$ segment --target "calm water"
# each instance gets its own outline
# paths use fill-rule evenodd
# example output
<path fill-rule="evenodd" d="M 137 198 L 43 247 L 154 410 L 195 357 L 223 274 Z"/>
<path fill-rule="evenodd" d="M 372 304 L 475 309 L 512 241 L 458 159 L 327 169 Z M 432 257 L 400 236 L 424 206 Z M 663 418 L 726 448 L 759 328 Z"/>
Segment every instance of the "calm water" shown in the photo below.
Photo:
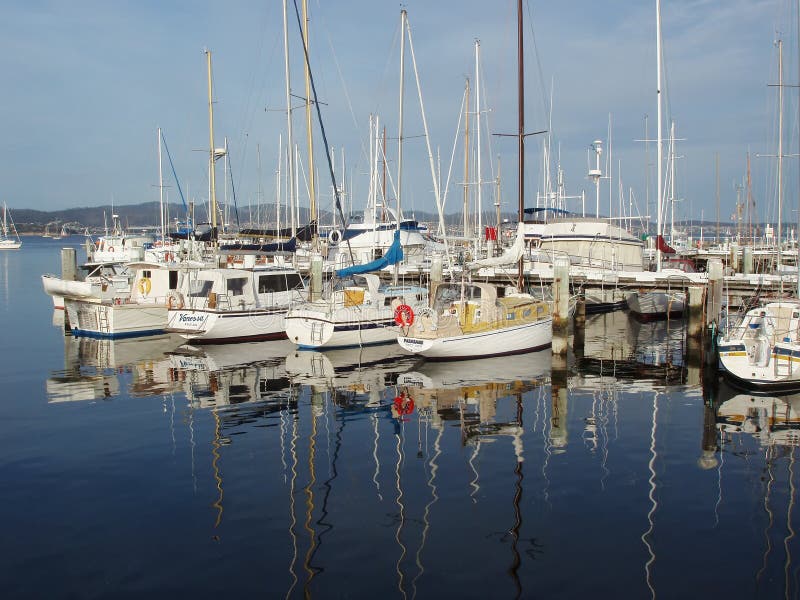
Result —
<path fill-rule="evenodd" d="M 387 346 L 362 352 L 297 353 L 285 342 L 190 348 L 171 337 L 113 342 L 64 337 L 38 276 L 60 270 L 59 248 L 82 238 L 54 241 L 26 238 L 21 252 L 0 253 L 0 322 L 3 332 L 0 407 L 0 503 L 4 514 L 0 586 L 4 597 L 262 597 L 683 598 L 713 593 L 722 597 L 796 598 L 800 589 L 795 484 L 797 433 L 783 419 L 794 398 L 757 401 L 716 384 L 694 348 L 688 350 L 681 327 L 637 324 L 624 313 L 589 318 L 581 355 L 553 365 L 550 353 L 449 364 L 423 363 Z"/>

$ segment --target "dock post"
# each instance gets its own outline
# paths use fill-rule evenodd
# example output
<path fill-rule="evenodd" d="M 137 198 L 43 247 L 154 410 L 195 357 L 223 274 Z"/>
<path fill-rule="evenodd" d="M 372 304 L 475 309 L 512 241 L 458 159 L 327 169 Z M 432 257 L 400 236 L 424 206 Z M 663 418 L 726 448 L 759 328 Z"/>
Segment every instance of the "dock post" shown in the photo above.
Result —
<path fill-rule="evenodd" d="M 580 360 L 584 357 L 585 343 L 586 309 L 585 292 L 581 291 L 578 298 L 576 308 L 573 333 L 573 348 L 576 360 Z"/>
<path fill-rule="evenodd" d="M 61 271 L 62 279 L 66 281 L 77 281 L 77 261 L 75 248 L 62 248 L 61 253 Z"/>
<path fill-rule="evenodd" d="M 570 263 L 568 257 L 558 256 L 554 262 L 554 275 L 552 287 L 552 294 L 554 302 L 553 319 L 553 334 L 552 349 L 554 355 L 566 355 L 568 344 L 567 339 L 568 333 L 569 301 L 569 269 Z"/>
<path fill-rule="evenodd" d="M 322 293 L 322 270 L 323 264 L 322 255 L 316 253 L 311 256 L 311 270 L 310 293 L 310 300 L 313 301 L 319 299 Z"/>
<path fill-rule="evenodd" d="M 739 247 L 737 243 L 733 242 L 730 246 L 730 259 L 729 263 L 734 273 L 739 272 L 740 263 L 739 258 Z"/>
<path fill-rule="evenodd" d="M 719 318 L 722 307 L 723 275 L 723 264 L 721 259 L 713 258 L 708 261 L 708 287 L 706 297 L 706 306 L 704 323 L 706 327 L 710 326 L 713 322 L 716 326 L 719 322 Z"/>
<path fill-rule="evenodd" d="M 687 334 L 689 338 L 695 338 L 702 337 L 703 330 L 705 324 L 703 316 L 703 297 L 704 289 L 698 286 L 690 286 L 687 292 L 688 315 Z"/>
<path fill-rule="evenodd" d="M 753 273 L 753 250 L 751 246 L 747 246 L 743 248 L 743 268 L 742 270 L 745 275 L 749 275 Z"/>
<path fill-rule="evenodd" d="M 554 449 L 563 451 L 568 442 L 567 418 L 568 402 L 568 392 L 567 381 L 568 377 L 566 356 L 554 355 L 552 360 L 551 383 L 551 404 L 552 410 L 551 419 L 550 442 Z"/>

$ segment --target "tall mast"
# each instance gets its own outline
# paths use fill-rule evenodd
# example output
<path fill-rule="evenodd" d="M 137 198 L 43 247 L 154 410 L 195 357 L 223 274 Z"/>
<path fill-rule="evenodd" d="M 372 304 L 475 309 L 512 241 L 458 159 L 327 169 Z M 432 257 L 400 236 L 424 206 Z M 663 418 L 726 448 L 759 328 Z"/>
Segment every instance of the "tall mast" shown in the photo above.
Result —
<path fill-rule="evenodd" d="M 778 86 L 779 99 L 778 132 L 778 178 L 777 183 L 778 199 L 777 248 L 777 267 L 780 268 L 781 260 L 782 226 L 783 181 L 782 174 L 783 144 L 783 87 L 782 64 L 782 39 L 777 41 L 778 46 L 779 62 L 778 75 L 779 79 Z"/>
<path fill-rule="evenodd" d="M 407 12 L 404 8 L 401 12 L 401 29 L 400 52 L 400 76 L 399 95 L 398 146 L 398 165 L 397 188 L 397 229 L 399 226 L 401 217 L 402 179 L 403 147 L 403 128 L 404 106 L 404 67 L 405 45 L 405 36 L 407 16 Z"/>
<path fill-rule="evenodd" d="M 162 243 L 166 237 L 164 216 L 163 181 L 162 161 L 161 142 L 161 130 L 159 126 L 157 133 L 158 139 L 158 151 L 159 173 L 159 194 L 160 216 L 161 235 Z"/>
<path fill-rule="evenodd" d="M 748 150 L 747 155 L 747 204 L 748 226 L 748 237 L 750 241 L 750 245 L 754 246 L 753 232 L 752 229 L 752 189 L 751 182 L 750 159 L 750 154 Z"/>
<path fill-rule="evenodd" d="M 405 41 L 407 22 L 407 13 L 404 8 L 401 13 L 400 66 L 399 105 L 398 132 L 398 165 L 397 188 L 397 202 L 396 229 L 400 229 L 401 214 L 402 181 L 403 143 L 404 90 L 404 71 Z M 393 282 L 397 284 L 399 273 L 399 265 L 397 262 L 394 266 Z"/>
<path fill-rule="evenodd" d="M 312 238 L 315 251 L 318 243 L 317 226 L 316 194 L 315 187 L 315 174 L 313 144 L 312 127 L 311 100 L 310 75 L 310 68 L 309 61 L 305 59 L 305 77 L 306 117 L 308 160 L 308 168 L 310 203 L 310 219 L 313 224 Z M 303 31 L 303 37 L 306 55 L 310 55 L 309 46 L 308 24 L 307 9 L 307 0 L 303 0 L 302 5 Z"/>
<path fill-rule="evenodd" d="M 661 269 L 661 254 L 660 245 L 658 242 L 658 236 L 662 234 L 663 169 L 662 128 L 661 66 L 661 19 L 660 0 L 656 0 L 656 36 L 657 72 L 657 241 L 656 245 L 657 249 L 656 255 L 657 259 L 656 265 L 659 272 Z"/>
<path fill-rule="evenodd" d="M 212 78 L 211 51 L 206 48 L 205 52 L 207 60 L 208 84 L 209 129 L 209 144 L 210 152 L 209 156 L 210 162 L 209 168 L 210 186 L 211 217 L 212 231 L 212 238 L 216 239 L 217 219 L 216 186 L 215 188 L 215 152 L 213 122 Z"/>
<path fill-rule="evenodd" d="M 719 167 L 719 154 L 716 152 L 715 157 L 716 191 L 716 244 L 719 244 L 720 240 L 720 190 Z"/>
<path fill-rule="evenodd" d="M 463 202 L 463 234 L 466 239 L 468 237 L 469 201 L 469 109 L 470 83 L 469 77 L 466 77 L 465 102 L 466 109 L 464 147 L 464 179 Z"/>
<path fill-rule="evenodd" d="M 294 216 L 295 198 L 296 192 L 294 174 L 294 152 L 293 129 L 291 113 L 291 92 L 289 58 L 288 29 L 287 14 L 287 0 L 283 0 L 284 53 L 285 87 L 286 112 L 287 122 L 287 203 L 290 207 L 291 217 L 291 225 L 292 237 L 296 236 L 296 220 Z"/>
<path fill-rule="evenodd" d="M 482 232 L 482 204 L 481 181 L 481 91 L 480 68 L 480 40 L 475 40 L 475 76 L 476 98 L 476 134 L 477 152 L 476 175 L 477 187 L 476 192 L 477 214 L 478 244 L 480 244 Z"/>
<path fill-rule="evenodd" d="M 517 4 L 518 20 L 518 195 L 518 222 L 523 224 L 524 218 L 524 78 L 522 4 L 522 0 L 518 0 Z M 518 268 L 518 278 L 517 287 L 521 293 L 523 286 L 523 259 L 520 257 Z"/>

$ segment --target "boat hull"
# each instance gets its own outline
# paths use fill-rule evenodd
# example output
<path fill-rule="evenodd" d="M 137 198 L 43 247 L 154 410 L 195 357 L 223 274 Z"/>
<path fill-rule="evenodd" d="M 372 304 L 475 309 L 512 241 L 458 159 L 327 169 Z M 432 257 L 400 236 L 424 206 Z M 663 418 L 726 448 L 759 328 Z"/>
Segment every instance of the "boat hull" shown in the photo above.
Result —
<path fill-rule="evenodd" d="M 78 336 L 119 339 L 124 338 L 163 334 L 167 323 L 167 307 L 163 305 L 151 304 L 117 304 L 93 302 L 73 299 L 67 299 L 64 303 L 72 334 Z"/>
<path fill-rule="evenodd" d="M 169 311 L 167 331 L 178 333 L 183 337 L 196 343 L 221 343 L 286 339 L 285 324 L 286 309 L 253 310 L 243 311 L 220 311 L 211 309 L 195 310 L 180 309 Z"/>
<path fill-rule="evenodd" d="M 302 349 L 326 349 L 358 347 L 394 343 L 402 332 L 395 322 L 391 313 L 380 315 L 351 315 L 351 319 L 343 315 L 336 314 L 329 316 L 319 312 L 298 310 L 288 314 L 285 320 L 286 336 Z"/>
<path fill-rule="evenodd" d="M 725 378 L 734 386 L 756 393 L 768 394 L 772 393 L 800 391 L 800 346 L 777 346 L 771 349 L 766 344 L 759 348 L 760 340 L 756 339 L 733 345 L 720 344 L 719 349 L 719 364 Z"/>
<path fill-rule="evenodd" d="M 639 292 L 631 294 L 626 300 L 627 305 L 633 315 L 637 318 L 643 321 L 650 321 L 664 319 L 678 318 L 682 316 L 685 308 L 685 299 L 683 294 L 664 292 Z"/>
<path fill-rule="evenodd" d="M 552 345 L 552 319 L 547 318 L 531 323 L 476 333 L 428 339 L 400 336 L 397 341 L 406 351 L 421 355 L 430 360 L 464 360 L 525 353 L 543 349 Z"/>

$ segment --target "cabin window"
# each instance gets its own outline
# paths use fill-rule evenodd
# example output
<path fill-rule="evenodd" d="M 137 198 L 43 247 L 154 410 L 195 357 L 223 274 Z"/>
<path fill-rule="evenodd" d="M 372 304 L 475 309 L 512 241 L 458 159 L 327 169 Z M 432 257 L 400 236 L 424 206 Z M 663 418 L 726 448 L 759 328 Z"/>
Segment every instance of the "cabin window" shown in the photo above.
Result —
<path fill-rule="evenodd" d="M 177 289 L 178 279 L 178 272 L 174 270 L 170 270 L 168 273 L 169 281 L 168 285 L 170 290 L 174 290 Z"/>
<path fill-rule="evenodd" d="M 277 274 L 267 274 L 259 276 L 258 285 L 258 294 L 281 292 L 298 289 L 303 290 L 303 285 L 302 280 L 298 273 L 281 273 Z"/>
<path fill-rule="evenodd" d="M 506 319 L 509 320 L 515 320 L 516 316 L 515 312 L 508 312 L 506 315 Z"/>
<path fill-rule="evenodd" d="M 384 306 L 391 306 L 392 302 L 394 298 L 390 297 L 385 297 L 384 302 Z"/>
<path fill-rule="evenodd" d="M 151 271 L 149 270 L 143 270 L 142 273 L 142 277 L 145 278 L 151 278 Z"/>
<path fill-rule="evenodd" d="M 238 296 L 243 295 L 243 291 L 248 278 L 232 278 L 226 280 L 226 285 L 229 295 Z"/>
<path fill-rule="evenodd" d="M 211 291 L 213 286 L 213 282 L 209 280 L 191 280 L 189 288 L 189 295 L 193 297 L 207 297 Z"/>
<path fill-rule="evenodd" d="M 528 308 L 523 311 L 523 318 L 525 318 L 530 317 L 532 313 L 532 309 Z"/>

